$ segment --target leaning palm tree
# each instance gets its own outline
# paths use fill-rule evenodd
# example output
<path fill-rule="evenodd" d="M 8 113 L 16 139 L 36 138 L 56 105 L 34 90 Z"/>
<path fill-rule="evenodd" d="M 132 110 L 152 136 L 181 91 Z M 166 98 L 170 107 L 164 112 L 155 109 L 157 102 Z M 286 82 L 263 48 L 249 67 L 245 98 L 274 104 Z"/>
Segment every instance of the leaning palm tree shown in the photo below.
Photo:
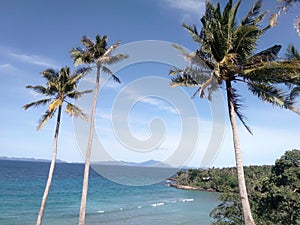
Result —
<path fill-rule="evenodd" d="M 107 36 L 102 36 L 96 35 L 95 41 L 92 40 L 84 36 L 81 41 L 85 48 L 86 49 L 76 48 L 71 49 L 70 54 L 74 61 L 74 65 L 86 64 L 91 65 L 96 65 L 97 70 L 96 77 L 94 95 L 91 113 L 90 120 L 90 128 L 89 132 L 88 143 L 86 153 L 84 174 L 82 192 L 82 196 L 80 209 L 79 222 L 80 225 L 84 225 L 85 223 L 86 204 L 87 198 L 88 186 L 90 163 L 90 159 L 92 150 L 92 146 L 94 133 L 94 121 L 96 110 L 97 100 L 99 91 L 100 75 L 101 71 L 110 75 L 116 82 L 120 83 L 119 79 L 107 66 L 118 62 L 128 57 L 128 55 L 124 54 L 120 54 L 112 55 L 113 51 L 119 46 L 120 42 L 117 42 L 111 46 L 107 48 Z"/>
<path fill-rule="evenodd" d="M 237 82 L 246 85 L 250 91 L 260 99 L 277 106 L 295 111 L 294 103 L 287 93 L 293 85 L 299 84 L 300 64 L 300 59 L 279 60 L 278 56 L 281 46 L 276 45 L 258 53 L 254 54 L 258 40 L 268 29 L 274 25 L 274 20 L 270 19 L 270 24 L 266 27 L 262 28 L 259 24 L 265 16 L 266 12 L 260 12 L 262 4 L 260 0 L 256 1 L 246 16 L 239 22 L 236 21 L 236 15 L 241 2 L 239 1 L 235 4 L 230 0 L 221 12 L 220 2 L 214 6 L 211 2 L 206 2 L 206 9 L 205 13 L 201 19 L 202 27 L 199 33 L 196 26 L 189 26 L 183 23 L 183 27 L 189 31 L 193 38 L 199 45 L 197 52 L 188 54 L 182 47 L 175 45 L 176 48 L 190 61 L 190 65 L 183 69 L 176 68 L 170 70 L 171 80 L 171 87 L 179 86 L 199 87 L 194 95 L 199 92 L 201 98 L 207 96 L 210 101 L 214 91 L 224 87 L 227 95 L 227 100 L 229 116 L 232 130 L 238 179 L 240 199 L 241 199 L 244 221 L 246 225 L 255 224 L 252 215 L 249 203 L 244 175 L 242 159 L 236 117 L 237 116 L 248 131 L 252 133 L 251 128 L 247 125 L 241 110 L 241 102 L 235 86 Z"/>
<path fill-rule="evenodd" d="M 26 110 L 32 107 L 37 107 L 43 105 L 48 105 L 48 108 L 44 115 L 40 118 L 37 130 L 39 130 L 46 124 L 49 119 L 53 117 L 56 111 L 58 111 L 55 131 L 54 138 L 54 143 L 52 157 L 47 181 L 42 199 L 41 205 L 36 224 L 38 225 L 41 224 L 44 212 L 45 207 L 51 184 L 56 160 L 57 150 L 58 137 L 60 126 L 63 103 L 67 104 L 65 110 L 69 115 L 82 118 L 82 119 L 87 120 L 86 115 L 75 105 L 69 102 L 67 98 L 73 99 L 77 99 L 83 95 L 92 91 L 83 91 L 81 92 L 77 90 L 77 84 L 82 77 L 87 73 L 87 69 L 81 69 L 77 71 L 73 74 L 70 73 L 69 67 L 64 67 L 58 72 L 52 69 L 48 69 L 40 73 L 45 78 L 47 82 L 45 86 L 37 85 L 39 86 L 25 86 L 39 94 L 45 95 L 47 97 L 45 98 L 25 105 L 22 107 Z"/>

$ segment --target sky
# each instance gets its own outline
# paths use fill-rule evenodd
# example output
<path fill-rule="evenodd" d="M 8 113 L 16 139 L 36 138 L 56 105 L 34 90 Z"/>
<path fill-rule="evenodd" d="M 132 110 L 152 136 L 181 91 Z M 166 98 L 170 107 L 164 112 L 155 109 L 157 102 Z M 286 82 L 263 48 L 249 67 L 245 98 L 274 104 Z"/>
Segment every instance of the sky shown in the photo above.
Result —
<path fill-rule="evenodd" d="M 51 159 L 55 118 L 50 121 L 37 133 L 36 128 L 38 120 L 46 109 L 42 107 L 24 111 L 22 106 L 42 97 L 26 89 L 26 85 L 35 85 L 44 84 L 40 72 L 48 68 L 58 69 L 67 65 L 74 69 L 69 53 L 70 48 L 80 46 L 80 38 L 85 35 L 92 38 L 97 34 L 108 35 L 109 45 L 121 40 L 121 45 L 116 53 L 129 53 L 129 59 L 123 63 L 112 68 L 123 83 L 117 84 L 103 74 L 97 109 L 95 142 L 92 160 L 119 160 L 131 162 L 140 162 L 153 159 L 176 165 L 187 165 L 195 167 L 206 166 L 235 166 L 231 132 L 227 114 L 224 110 L 224 96 L 222 91 L 211 104 L 206 99 L 190 98 L 194 90 L 183 88 L 169 88 L 169 69 L 173 66 L 183 63 L 174 49 L 170 48 L 172 43 L 176 43 L 191 51 L 197 50 L 197 46 L 188 33 L 180 26 L 183 22 L 200 26 L 199 19 L 204 11 L 205 1 L 197 0 L 152 0 L 148 1 L 134 0 L 123 1 L 113 0 L 62 1 L 2 0 L 0 4 L 0 101 L 1 105 L 0 116 L 0 156 Z M 246 107 L 244 111 L 248 119 L 248 125 L 252 128 L 254 135 L 250 135 L 240 124 L 239 128 L 244 164 L 249 165 L 271 164 L 287 150 L 300 148 L 299 136 L 300 116 L 286 110 L 275 108 L 258 100 L 243 86 L 238 86 Z M 62 118 L 58 149 L 58 158 L 68 162 L 84 162 L 88 124 L 71 118 L 65 114 Z M 282 45 L 281 58 L 288 45 L 292 43 L 300 50 L 300 39 L 293 27 L 293 21 L 299 11 L 299 6 L 295 6 L 279 17 L 278 25 L 266 33 L 259 42 L 258 51 L 276 44 Z M 93 88 L 94 71 L 84 79 L 79 88 L 83 90 Z M 277 0 L 265 1 L 264 9 L 271 10 L 264 21 L 277 9 Z M 89 113 L 91 95 L 75 103 Z M 248 10 L 252 2 L 243 0 L 238 15 L 240 19 Z M 220 1 L 223 6 L 226 1 Z"/>

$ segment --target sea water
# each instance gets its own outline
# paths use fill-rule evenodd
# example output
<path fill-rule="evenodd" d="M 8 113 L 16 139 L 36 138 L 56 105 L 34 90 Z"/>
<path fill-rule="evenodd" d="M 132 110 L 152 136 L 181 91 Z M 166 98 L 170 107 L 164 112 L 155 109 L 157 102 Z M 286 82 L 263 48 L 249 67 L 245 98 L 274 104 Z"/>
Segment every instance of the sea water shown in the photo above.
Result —
<path fill-rule="evenodd" d="M 143 186 L 130 186 L 118 184 L 104 178 L 91 169 L 87 205 L 86 224 L 91 225 L 99 224 L 116 225 L 122 224 L 135 225 L 155 225 L 159 224 L 168 225 L 178 224 L 187 225 L 204 225 L 211 224 L 210 212 L 218 203 L 218 194 L 207 192 L 180 190 L 168 186 L 166 181 L 151 185 Z M 49 163 L 41 162 L 13 161 L 9 160 L 0 160 L 0 225 L 25 225 L 35 224 L 36 219 L 38 214 L 46 180 L 48 175 Z M 73 225 L 78 223 L 78 217 L 80 204 L 83 172 L 84 164 L 62 163 L 57 163 L 43 219 L 43 224 L 54 225 Z M 111 166 L 111 170 L 114 170 L 114 166 Z"/>

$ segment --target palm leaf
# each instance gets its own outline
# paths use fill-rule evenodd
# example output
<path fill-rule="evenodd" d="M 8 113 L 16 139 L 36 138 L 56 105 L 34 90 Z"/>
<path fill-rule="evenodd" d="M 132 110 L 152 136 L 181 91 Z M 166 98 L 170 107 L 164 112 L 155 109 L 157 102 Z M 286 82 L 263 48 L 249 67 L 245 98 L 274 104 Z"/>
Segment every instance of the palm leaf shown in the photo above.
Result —
<path fill-rule="evenodd" d="M 62 105 L 62 100 L 59 98 L 58 98 L 54 100 L 49 104 L 48 108 L 48 112 L 49 111 L 55 110 L 59 105 Z"/>
<path fill-rule="evenodd" d="M 286 108 L 286 109 L 292 106 L 293 105 L 293 101 L 291 101 L 290 96 L 284 93 L 281 89 L 274 86 L 275 85 L 271 85 L 264 83 L 249 83 L 248 87 L 250 91 L 260 99 L 267 102 L 282 108 Z"/>
<path fill-rule="evenodd" d="M 128 56 L 127 54 L 119 54 L 112 56 L 108 56 L 102 57 L 97 60 L 97 64 L 104 65 L 102 64 L 111 65 L 117 63 L 129 57 Z"/>
<path fill-rule="evenodd" d="M 250 134 L 253 134 L 250 127 L 247 125 L 245 116 L 242 114 L 241 109 L 243 108 L 243 104 L 242 106 L 241 101 L 242 101 L 240 97 L 235 89 L 231 87 L 229 91 L 227 92 L 228 94 L 229 102 L 232 102 L 234 107 L 234 110 L 239 119 Z"/>
<path fill-rule="evenodd" d="M 115 43 L 109 47 L 103 55 L 103 57 L 110 56 L 111 56 L 112 52 L 119 46 L 121 42 L 119 41 Z"/>
<path fill-rule="evenodd" d="M 71 116 L 79 117 L 86 121 L 88 120 L 87 117 L 87 115 L 78 107 L 70 103 L 68 103 L 65 111 Z"/>
<path fill-rule="evenodd" d="M 87 75 L 87 73 L 91 71 L 93 69 L 90 67 L 82 67 L 84 68 L 80 68 L 74 72 L 74 74 L 69 78 L 68 83 L 70 85 L 75 84 L 82 78 Z"/>
<path fill-rule="evenodd" d="M 287 51 L 286 55 L 288 59 L 295 59 L 300 60 L 300 54 L 297 49 L 296 49 L 294 45 L 289 45 Z"/>
<path fill-rule="evenodd" d="M 42 76 L 46 78 L 48 81 L 53 82 L 57 79 L 58 75 L 58 73 L 53 69 L 48 69 L 46 70 L 42 72 L 41 71 Z"/>
<path fill-rule="evenodd" d="M 190 34 L 194 40 L 195 41 L 199 43 L 202 43 L 203 41 L 200 37 L 196 27 L 194 24 L 193 27 L 189 26 L 184 23 L 182 25 Z"/>
<path fill-rule="evenodd" d="M 189 87 L 198 86 L 198 84 L 190 75 L 186 74 L 179 74 L 171 78 L 171 81 L 170 86 L 173 87 L 180 86 L 184 86 Z"/>
<path fill-rule="evenodd" d="M 84 94 L 88 94 L 94 91 L 92 90 L 88 90 L 84 91 L 80 91 L 82 92 L 76 91 L 72 91 L 66 94 L 66 96 L 72 99 L 75 99 L 76 100 L 83 96 Z"/>
<path fill-rule="evenodd" d="M 81 40 L 81 43 L 88 49 L 89 49 L 93 48 L 95 44 L 91 39 L 86 37 L 87 36 L 83 36 Z"/>
<path fill-rule="evenodd" d="M 48 120 L 52 118 L 56 111 L 56 109 L 52 110 L 47 110 L 44 115 L 40 118 L 39 123 L 37 127 L 38 132 L 45 124 L 46 124 Z"/>
<path fill-rule="evenodd" d="M 121 83 L 120 79 L 115 75 L 113 73 L 110 69 L 104 66 L 102 66 L 102 70 L 103 72 L 108 74 L 112 77 L 115 82 L 120 83 Z"/>
<path fill-rule="evenodd" d="M 26 110 L 29 108 L 33 107 L 37 107 L 41 105 L 45 105 L 49 103 L 52 99 L 50 98 L 46 99 L 43 99 L 27 104 L 22 107 Z"/>
<path fill-rule="evenodd" d="M 248 13 L 246 17 L 242 20 L 241 24 L 244 25 L 254 25 L 256 21 L 256 19 L 259 13 L 262 6 L 262 0 L 257 0 L 254 4 L 251 9 Z"/>
<path fill-rule="evenodd" d="M 83 55 L 85 54 L 83 50 L 82 49 L 77 47 L 78 48 L 72 48 L 70 51 L 71 58 L 73 59 L 73 62 L 75 66 L 77 66 L 83 64 L 84 64 Z"/>
<path fill-rule="evenodd" d="M 300 94 L 300 86 L 295 86 L 297 87 L 294 87 L 291 91 L 289 95 L 289 99 L 292 101 L 294 101 Z"/>
<path fill-rule="evenodd" d="M 26 88 L 31 89 L 33 89 L 36 93 L 40 94 L 49 95 L 50 93 L 49 89 L 44 87 L 44 86 L 39 85 L 35 86 L 30 85 L 26 86 Z"/>
<path fill-rule="evenodd" d="M 249 68 L 244 68 L 242 76 L 245 79 L 252 80 L 250 81 L 257 82 L 269 82 L 273 83 L 296 84 L 300 84 L 299 76 L 300 72 L 300 60 L 288 60 L 286 61 L 281 61 L 261 63 L 254 65 L 249 66 Z"/>
<path fill-rule="evenodd" d="M 275 45 L 271 47 L 256 54 L 251 57 L 246 61 L 246 65 L 248 64 L 252 65 L 257 63 L 264 62 L 274 61 L 274 60 L 278 59 L 278 55 L 281 48 L 281 45 Z"/>

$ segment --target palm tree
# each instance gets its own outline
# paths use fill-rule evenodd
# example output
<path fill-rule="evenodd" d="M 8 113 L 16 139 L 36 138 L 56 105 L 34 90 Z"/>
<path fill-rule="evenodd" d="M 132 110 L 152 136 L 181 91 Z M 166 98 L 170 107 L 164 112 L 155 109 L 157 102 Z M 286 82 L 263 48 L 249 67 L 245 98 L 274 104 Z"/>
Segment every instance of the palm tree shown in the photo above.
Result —
<path fill-rule="evenodd" d="M 92 91 L 85 91 L 79 92 L 77 89 L 77 84 L 80 79 L 87 73 L 87 69 L 81 69 L 77 71 L 73 74 L 70 73 L 69 67 L 63 67 L 58 73 L 52 69 L 48 69 L 40 73 L 45 78 L 47 82 L 45 86 L 37 85 L 39 86 L 26 86 L 26 88 L 31 89 L 37 93 L 48 97 L 25 105 L 22 107 L 26 110 L 32 107 L 37 107 L 43 105 L 48 105 L 48 109 L 39 121 L 38 125 L 37 130 L 39 130 L 46 124 L 49 119 L 53 117 L 56 111 L 58 110 L 55 132 L 54 137 L 54 143 L 51 163 L 50 165 L 48 177 L 41 203 L 40 209 L 36 224 L 38 225 L 41 224 L 44 212 L 45 207 L 51 184 L 56 160 L 57 150 L 58 136 L 60 127 L 62 110 L 63 103 L 66 103 L 67 105 L 65 110 L 69 115 L 82 118 L 82 119 L 87 120 L 86 115 L 75 105 L 66 100 L 69 98 L 72 99 L 77 99 L 83 95 Z"/>
<path fill-rule="evenodd" d="M 232 0 L 229 0 L 223 11 L 221 11 L 220 2 L 214 6 L 211 2 L 206 2 L 206 9 L 205 13 L 201 19 L 202 28 L 199 33 L 195 25 L 190 26 L 183 24 L 183 26 L 191 34 L 193 38 L 199 45 L 198 50 L 194 53 L 189 54 L 181 47 L 176 45 L 175 47 L 182 52 L 185 58 L 190 61 L 190 65 L 183 69 L 176 68 L 168 73 L 173 76 L 171 79 L 171 86 L 178 86 L 199 87 L 194 95 L 199 92 L 201 97 L 205 97 L 206 93 L 209 100 L 211 100 L 213 92 L 218 89 L 225 87 L 227 98 L 229 116 L 232 130 L 239 187 L 239 191 L 244 219 L 245 225 L 256 224 L 253 220 L 248 198 L 244 175 L 242 159 L 236 117 L 236 115 L 248 131 L 252 133 L 249 126 L 247 125 L 241 110 L 242 105 L 235 84 L 240 83 L 246 85 L 250 91 L 260 99 L 277 106 L 299 112 L 295 109 L 293 100 L 286 91 L 290 90 L 292 85 L 299 84 L 300 64 L 300 59 L 279 60 L 277 56 L 282 46 L 276 45 L 253 55 L 256 45 L 261 35 L 274 25 L 272 19 L 267 27 L 261 28 L 259 24 L 267 12 L 261 12 L 262 1 L 256 1 L 246 16 L 238 23 L 236 20 L 236 15 L 241 2 L 240 0 L 233 5 Z"/>
<path fill-rule="evenodd" d="M 113 72 L 105 65 L 110 65 L 118 62 L 128 57 L 128 55 L 124 54 L 120 54 L 112 55 L 113 51 L 119 46 L 120 42 L 117 42 L 111 46 L 107 48 L 107 36 L 96 35 L 95 41 L 92 40 L 84 36 L 81 40 L 81 42 L 85 47 L 85 49 L 77 48 L 71 49 L 70 54 L 74 61 L 74 65 L 86 64 L 90 65 L 95 64 L 97 68 L 96 80 L 95 85 L 94 95 L 92 108 L 91 112 L 90 123 L 90 127 L 86 154 L 84 174 L 82 192 L 82 196 L 80 209 L 79 222 L 80 225 L 85 225 L 86 202 L 87 200 L 88 184 L 90 163 L 90 159 L 92 150 L 93 137 L 94 133 L 94 119 L 96 111 L 97 100 L 99 91 L 100 73 L 101 71 L 110 75 L 111 75 L 115 82 L 121 83 L 120 82 L 119 78 L 113 74 Z"/>

